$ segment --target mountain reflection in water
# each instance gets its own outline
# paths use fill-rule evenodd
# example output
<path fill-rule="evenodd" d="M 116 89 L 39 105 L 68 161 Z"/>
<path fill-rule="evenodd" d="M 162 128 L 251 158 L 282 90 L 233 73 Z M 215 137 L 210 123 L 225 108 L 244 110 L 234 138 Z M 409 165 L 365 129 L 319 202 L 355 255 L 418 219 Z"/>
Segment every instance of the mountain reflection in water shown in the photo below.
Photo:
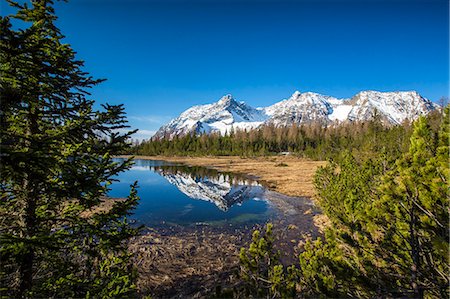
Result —
<path fill-rule="evenodd" d="M 265 188 L 256 181 L 230 174 L 220 173 L 214 170 L 203 168 L 163 165 L 161 166 L 153 166 L 149 168 L 167 179 L 170 183 L 178 188 L 184 194 L 193 199 L 203 200 L 214 203 L 221 211 L 226 211 L 231 207 L 235 205 L 239 205 L 246 200 L 252 199 L 255 200 L 262 200 Z"/>
<path fill-rule="evenodd" d="M 151 227 L 179 225 L 184 226 L 210 225 L 228 227 L 242 225 L 251 225 L 255 223 L 261 223 L 272 217 L 274 211 L 270 202 L 266 200 L 267 192 L 264 187 L 254 180 L 243 176 L 225 173 L 201 167 L 192 167 L 163 161 L 136 159 L 134 164 L 129 170 L 119 174 L 116 181 L 111 185 L 111 189 L 108 194 L 112 197 L 124 197 L 128 196 L 131 184 L 138 180 L 138 195 L 140 199 L 138 206 L 134 209 L 131 217 L 139 223 Z"/>

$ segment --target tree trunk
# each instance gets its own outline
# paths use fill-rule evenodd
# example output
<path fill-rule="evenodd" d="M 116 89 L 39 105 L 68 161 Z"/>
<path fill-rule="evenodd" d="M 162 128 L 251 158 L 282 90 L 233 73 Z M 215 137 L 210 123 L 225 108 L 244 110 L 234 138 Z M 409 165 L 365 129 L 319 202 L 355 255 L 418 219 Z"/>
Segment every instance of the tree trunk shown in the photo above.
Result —
<path fill-rule="evenodd" d="M 419 285 L 419 279 L 418 275 L 420 264 L 419 248 L 419 244 L 417 234 L 417 218 L 415 214 L 415 204 L 413 200 L 410 200 L 410 241 L 412 262 L 411 271 L 411 286 L 413 290 L 414 294 L 414 298 L 423 298 L 423 293 L 422 295 L 421 289 Z"/>
<path fill-rule="evenodd" d="M 20 282 L 19 287 L 19 297 L 21 298 L 26 296 L 27 292 L 31 290 L 33 283 L 33 267 L 35 255 L 33 246 L 27 242 L 35 236 L 37 224 L 36 213 L 36 208 L 38 195 L 36 191 L 37 189 L 37 180 L 33 174 L 33 168 L 31 167 L 25 177 L 23 184 L 23 190 L 25 206 L 23 216 L 23 225 L 24 223 L 22 237 L 26 240 L 24 244 L 25 249 L 24 252 L 20 258 L 19 275 Z M 26 143 L 26 146 L 30 149 L 32 153 L 39 150 L 39 144 L 36 144 L 33 138 L 39 133 L 38 118 L 37 112 L 33 105 L 30 105 L 29 110 L 29 126 L 28 135 L 29 139 Z"/>
<path fill-rule="evenodd" d="M 31 290 L 32 286 L 33 276 L 33 269 L 34 251 L 32 248 L 28 247 L 26 253 L 23 254 L 20 267 L 20 279 L 19 294 L 19 298 L 26 297 L 26 293 Z"/>
<path fill-rule="evenodd" d="M 27 292 L 27 291 L 31 290 L 33 278 L 34 248 L 28 243 L 24 243 L 25 251 L 22 255 L 20 261 L 19 275 L 20 275 L 19 297 L 25 297 Z M 34 195 L 30 192 L 25 199 L 24 220 L 24 228 L 23 239 L 29 240 L 33 237 L 35 233 L 36 221 L 36 203 Z M 28 180 L 25 184 L 27 186 L 28 184 Z"/>

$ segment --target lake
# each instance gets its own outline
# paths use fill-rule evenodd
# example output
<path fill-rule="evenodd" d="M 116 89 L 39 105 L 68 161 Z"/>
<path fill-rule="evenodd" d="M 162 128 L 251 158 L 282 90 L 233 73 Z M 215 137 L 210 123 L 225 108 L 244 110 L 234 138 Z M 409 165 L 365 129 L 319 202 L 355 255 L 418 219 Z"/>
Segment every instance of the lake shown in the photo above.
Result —
<path fill-rule="evenodd" d="M 138 223 L 153 227 L 172 225 L 193 226 L 205 225 L 214 226 L 238 226 L 265 222 L 276 214 L 276 210 L 267 198 L 268 193 L 265 187 L 250 177 L 241 176 L 228 173 L 223 173 L 202 167 L 190 167 L 162 161 L 137 159 L 131 169 L 118 175 L 119 182 L 114 182 L 109 193 L 110 197 L 126 197 L 129 193 L 130 186 L 134 181 L 138 181 L 138 194 L 140 198 L 139 204 L 131 217 Z"/>
<path fill-rule="evenodd" d="M 134 257 L 141 279 L 141 288 L 152 292 L 155 297 L 169 298 L 174 297 L 192 297 L 193 292 L 198 290 L 213 289 L 218 281 L 226 283 L 232 281 L 238 268 L 239 250 L 243 247 L 247 247 L 255 229 L 263 230 L 266 222 L 271 221 L 274 226 L 275 246 L 281 253 L 280 260 L 286 265 L 298 262 L 298 251 L 304 239 L 315 239 L 319 234 L 313 218 L 319 212 L 310 199 L 305 197 L 292 197 L 269 190 L 255 178 L 216 171 L 202 167 L 192 167 L 160 161 L 136 159 L 133 168 L 118 175 L 119 182 L 112 183 L 109 195 L 113 197 L 126 197 L 129 193 L 130 185 L 137 180 L 139 185 L 138 193 L 141 199 L 134 213 L 130 218 L 147 227 L 137 237 L 132 239 L 129 247 Z"/>

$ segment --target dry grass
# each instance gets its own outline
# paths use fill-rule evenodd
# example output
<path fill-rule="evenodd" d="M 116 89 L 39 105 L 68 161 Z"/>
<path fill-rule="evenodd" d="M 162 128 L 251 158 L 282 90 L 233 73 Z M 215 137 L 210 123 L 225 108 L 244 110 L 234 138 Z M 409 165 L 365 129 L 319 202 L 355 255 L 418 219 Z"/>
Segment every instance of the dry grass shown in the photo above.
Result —
<path fill-rule="evenodd" d="M 230 290 L 243 284 L 237 275 L 239 271 L 239 249 L 247 246 L 254 229 L 265 229 L 259 225 L 237 229 L 218 229 L 210 227 L 172 228 L 172 231 L 157 229 L 135 238 L 130 244 L 130 250 L 134 255 L 133 261 L 139 272 L 137 287 L 141 295 L 150 294 L 156 298 L 208 298 L 213 294 L 216 287 Z M 274 234 L 277 238 L 274 246 L 280 251 L 282 264 L 288 265 L 299 262 L 297 256 L 303 249 L 305 242 L 318 236 L 317 228 L 313 225 L 312 214 L 301 213 L 296 215 L 288 215 L 280 219 L 274 219 Z M 306 208 L 302 206 L 302 211 Z"/>
<path fill-rule="evenodd" d="M 181 163 L 192 166 L 202 166 L 216 169 L 220 171 L 230 172 L 244 174 L 254 176 L 267 185 L 272 190 L 291 196 L 301 196 L 310 197 L 314 196 L 313 177 L 318 167 L 327 164 L 323 161 L 313 161 L 292 156 L 257 157 L 253 158 L 245 158 L 234 156 L 196 157 L 176 157 L 154 156 L 138 156 L 135 158 L 144 159 L 161 160 Z"/>
<path fill-rule="evenodd" d="M 151 294 L 157 297 L 187 297 L 194 298 L 203 297 L 213 289 L 215 285 L 230 286 L 237 282 L 236 276 L 239 248 L 246 243 L 241 237 L 248 234 L 232 234 L 225 232 L 221 233 L 209 231 L 194 230 L 190 232 L 180 232 L 169 235 L 162 235 L 158 233 L 149 233 L 139 237 L 130 245 L 130 250 L 135 253 L 134 258 L 135 264 L 139 270 L 138 288 L 141 294 Z"/>
<path fill-rule="evenodd" d="M 86 210 L 81 213 L 79 217 L 86 218 L 86 219 L 91 217 L 95 214 L 107 213 L 113 206 L 116 202 L 123 201 L 127 200 L 125 199 L 127 198 L 116 198 L 106 197 L 106 196 L 101 198 L 101 203 L 98 205 L 89 210 Z"/>

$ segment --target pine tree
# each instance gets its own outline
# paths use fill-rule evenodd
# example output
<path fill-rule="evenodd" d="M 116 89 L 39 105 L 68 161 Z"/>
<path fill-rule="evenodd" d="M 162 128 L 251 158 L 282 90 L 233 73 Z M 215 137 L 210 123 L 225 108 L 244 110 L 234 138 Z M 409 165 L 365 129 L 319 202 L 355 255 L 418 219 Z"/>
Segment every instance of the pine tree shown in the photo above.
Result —
<path fill-rule="evenodd" d="M 385 236 L 395 234 L 397 237 L 386 240 L 391 250 L 404 258 L 397 265 L 407 280 L 415 296 L 422 296 L 426 293 L 434 296 L 447 297 L 449 280 L 448 274 L 450 269 L 448 253 L 449 227 L 449 169 L 448 159 L 449 155 L 449 108 L 448 106 L 438 136 L 439 143 L 437 147 L 426 119 L 422 117 L 415 122 L 409 150 L 397 163 L 396 169 L 385 177 L 385 182 L 381 187 L 382 197 L 375 205 L 379 215 L 385 214 L 390 215 L 389 221 L 380 217 L 376 219 Z"/>
<path fill-rule="evenodd" d="M 0 294 L 7 297 L 107 297 L 130 296 L 134 291 L 133 272 L 129 262 L 130 256 L 126 250 L 126 240 L 138 232 L 127 223 L 126 216 L 137 203 L 135 184 L 131 188 L 130 196 L 124 200 L 112 202 L 104 197 L 116 174 L 129 168 L 131 161 L 115 162 L 112 156 L 129 148 L 128 139 L 133 132 L 119 134 L 116 130 L 127 128 L 123 106 L 104 105 L 101 111 L 95 111 L 87 90 L 103 81 L 94 79 L 82 70 L 83 62 L 75 59 L 75 51 L 63 41 L 64 37 L 55 25 L 56 18 L 52 0 L 34 0 L 31 4 L 8 1 L 17 11 L 15 15 L 0 17 L 0 59 L 1 73 L 0 86 L 1 158 L 0 171 L 1 179 L 0 224 Z M 98 209 L 109 204 L 111 209 Z"/>
<path fill-rule="evenodd" d="M 448 297 L 449 245 L 449 162 L 449 108 L 448 106 L 436 139 L 426 118 L 422 117 L 415 122 L 408 152 L 404 153 L 395 163 L 389 162 L 393 159 L 383 152 L 376 160 L 370 159 L 359 163 L 350 155 L 346 153 L 345 158 L 318 171 L 315 179 L 320 205 L 333 224 L 325 232 L 325 243 L 318 240 L 307 245 L 304 252 L 300 255 L 300 275 L 302 288 L 311 294 L 326 294 L 332 296 L 351 296 L 362 297 L 383 296 Z"/>
<path fill-rule="evenodd" d="M 266 226 L 265 231 L 261 234 L 259 230 L 255 230 L 252 235 L 252 241 L 247 248 L 241 248 L 239 256 L 240 262 L 240 276 L 246 283 L 245 289 L 247 298 L 250 294 L 260 298 L 264 297 L 279 298 L 288 298 L 295 296 L 297 276 L 297 269 L 293 266 L 286 268 L 279 262 L 280 252 L 274 248 L 273 224 L 269 223 Z"/>
<path fill-rule="evenodd" d="M 302 284 L 306 291 L 312 294 L 324 294 L 334 297 L 346 296 L 367 297 L 375 296 L 379 292 L 388 293 L 388 291 L 396 287 L 395 282 L 386 278 L 381 268 L 387 263 L 383 260 L 387 257 L 384 251 L 381 255 L 375 252 L 381 246 L 377 241 L 377 228 L 371 221 L 370 209 L 377 195 L 375 191 L 380 183 L 380 179 L 384 172 L 379 161 L 371 159 L 359 162 L 347 151 L 343 158 L 317 171 L 315 181 L 320 205 L 330 220 L 331 226 L 326 229 L 324 242 L 320 240 L 308 243 L 300 257 Z M 380 286 L 381 290 L 376 289 Z"/>

